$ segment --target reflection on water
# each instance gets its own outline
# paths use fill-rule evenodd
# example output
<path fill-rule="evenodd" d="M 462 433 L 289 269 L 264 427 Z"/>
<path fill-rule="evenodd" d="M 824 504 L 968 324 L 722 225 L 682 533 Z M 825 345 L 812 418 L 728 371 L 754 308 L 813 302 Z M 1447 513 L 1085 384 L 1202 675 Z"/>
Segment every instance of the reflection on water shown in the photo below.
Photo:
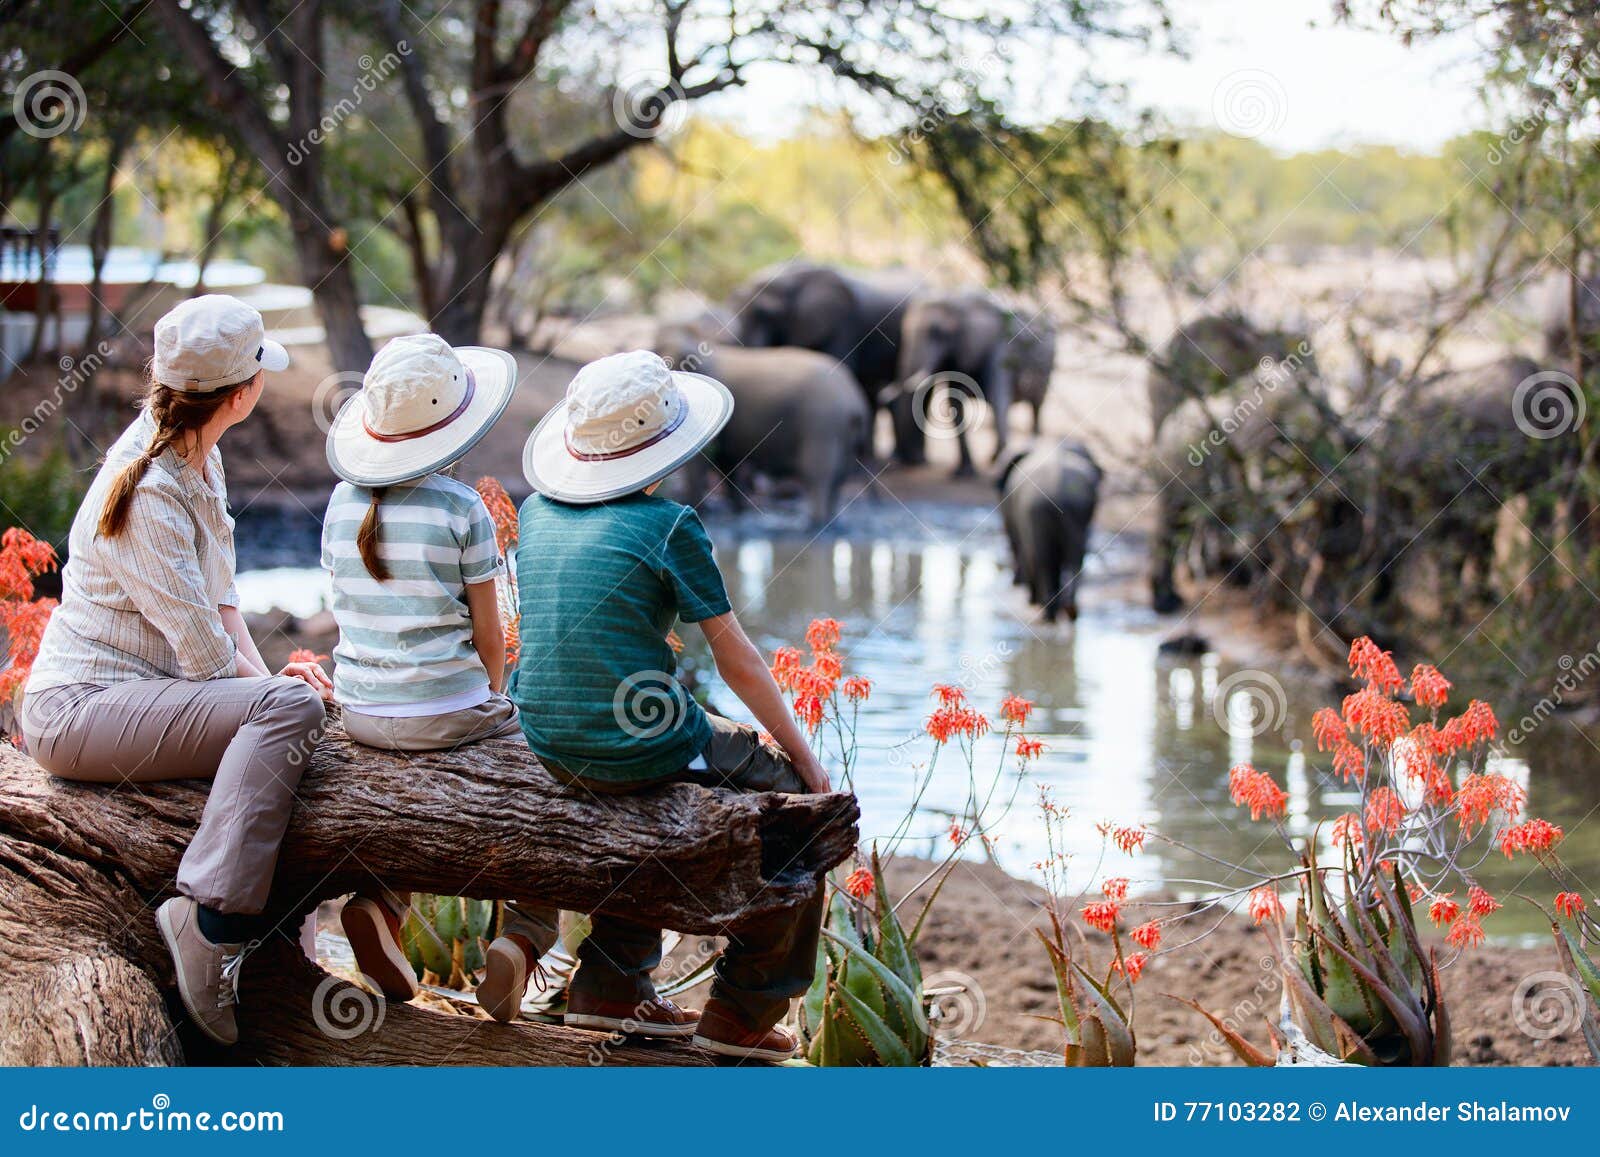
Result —
<path fill-rule="evenodd" d="M 856 788 L 862 802 L 864 839 L 885 838 L 903 819 L 933 744 L 919 733 L 935 682 L 958 683 L 991 719 L 1005 694 L 1019 693 L 1037 704 L 1029 729 L 1049 748 L 1018 782 L 1011 759 L 997 800 L 1015 793 L 1016 803 L 991 831 L 1000 865 L 1024 877 L 1045 853 L 1036 800 L 1041 783 L 1073 814 L 1070 829 L 1082 877 L 1093 869 L 1100 850 L 1096 822 L 1143 823 L 1222 860 L 1267 872 L 1284 870 L 1288 857 L 1267 826 L 1255 825 L 1228 800 L 1227 769 L 1246 759 L 1272 774 L 1290 793 L 1288 828 L 1299 835 L 1356 805 L 1357 795 L 1335 779 L 1309 739 L 1310 714 L 1339 695 L 1333 690 L 1238 668 L 1213 656 L 1160 656 L 1158 642 L 1171 630 L 1106 576 L 1137 564 L 1115 554 L 1092 557 L 1078 624 L 1051 628 L 1037 621 L 1012 587 L 1003 539 L 969 513 L 920 511 L 905 526 L 884 525 L 848 538 L 817 538 L 742 520 L 710 523 L 737 612 L 762 650 L 802 643 L 810 619 L 829 615 L 844 623 L 847 670 L 873 679 L 873 697 L 861 707 Z M 1591 741 L 1557 719 L 1530 737 L 1499 769 L 1525 782 L 1531 811 L 1567 828 L 1564 856 L 1583 880 L 1600 883 L 1600 835 L 1581 823 L 1596 803 Z M 1555 889 L 1531 860 L 1508 861 L 1493 852 L 1478 874 L 1507 903 L 1489 926 L 1498 935 L 1547 932 L 1538 913 L 1506 895 L 1516 889 L 1545 902 Z M 1112 851 L 1108 863 L 1148 889 L 1164 878 L 1175 891 L 1198 890 L 1204 880 L 1237 886 L 1246 880 L 1198 856 L 1154 844 L 1131 861 Z M 967 806 L 968 776 L 953 751 L 945 753 L 911 829 L 907 851 L 940 851 L 952 816 Z M 317 572 L 279 570 L 241 575 L 246 610 L 279 605 L 305 615 L 325 604 L 325 584 Z M 978 744 L 979 781 L 986 784 L 1003 751 L 997 737 Z M 693 629 L 682 632 L 697 669 L 709 670 L 702 640 Z M 706 680 L 711 700 L 728 711 L 734 698 L 713 676 Z"/>

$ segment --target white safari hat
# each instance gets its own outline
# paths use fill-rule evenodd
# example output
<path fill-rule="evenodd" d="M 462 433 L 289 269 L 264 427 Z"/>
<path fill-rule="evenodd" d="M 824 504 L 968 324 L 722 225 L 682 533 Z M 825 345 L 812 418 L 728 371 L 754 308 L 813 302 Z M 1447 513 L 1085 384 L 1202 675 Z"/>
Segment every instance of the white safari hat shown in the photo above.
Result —
<path fill-rule="evenodd" d="M 396 337 L 381 348 L 364 377 L 362 389 L 341 407 L 327 438 L 327 458 L 336 475 L 360 486 L 385 486 L 425 476 L 456 461 L 483 437 L 506 409 L 517 383 L 516 361 L 506 352 L 482 347 L 454 347 L 433 333 Z"/>
<path fill-rule="evenodd" d="M 524 446 L 523 471 L 532 488 L 548 497 L 575 504 L 597 503 L 641 490 L 689 461 L 724 427 L 733 410 L 733 397 L 723 384 L 702 374 L 671 370 L 664 359 L 651 351 L 639 350 L 606 356 L 582 367 L 570 383 L 565 398 L 543 417 Z"/>
<path fill-rule="evenodd" d="M 154 326 L 155 352 L 152 371 L 156 383 L 182 392 L 206 393 L 248 381 L 261 369 L 281 371 L 290 364 L 285 347 L 266 337 L 261 313 L 246 303 L 229 295 L 209 294 L 186 300 L 161 317 Z"/>

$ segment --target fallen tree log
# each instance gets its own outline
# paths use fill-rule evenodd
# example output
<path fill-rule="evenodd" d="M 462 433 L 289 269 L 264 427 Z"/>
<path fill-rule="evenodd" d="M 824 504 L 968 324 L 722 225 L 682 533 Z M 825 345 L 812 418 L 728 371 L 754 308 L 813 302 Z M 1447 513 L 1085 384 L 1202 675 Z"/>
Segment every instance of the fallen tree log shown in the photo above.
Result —
<path fill-rule="evenodd" d="M 539 901 L 578 911 L 601 911 L 694 934 L 724 935 L 753 918 L 800 904 L 822 887 L 821 875 L 854 851 L 858 810 L 854 797 L 741 794 L 676 783 L 638 796 L 600 797 L 556 783 L 520 741 L 493 741 L 449 752 L 397 755 L 352 745 L 334 723 L 314 754 L 299 791 L 267 908 L 285 934 L 268 939 L 242 970 L 239 1046 L 219 1051 L 189 1029 L 174 995 L 171 966 L 153 922 L 153 909 L 171 893 L 178 862 L 197 825 L 210 785 L 197 781 L 103 787 L 56 780 L 20 753 L 0 744 L 0 1064 L 292 1063 L 297 1064 L 699 1064 L 709 1059 L 682 1045 L 622 1044 L 598 1034 L 539 1025 L 508 1026 L 381 1001 L 309 964 L 292 941 L 300 920 L 321 901 L 380 883 L 399 890 Z"/>

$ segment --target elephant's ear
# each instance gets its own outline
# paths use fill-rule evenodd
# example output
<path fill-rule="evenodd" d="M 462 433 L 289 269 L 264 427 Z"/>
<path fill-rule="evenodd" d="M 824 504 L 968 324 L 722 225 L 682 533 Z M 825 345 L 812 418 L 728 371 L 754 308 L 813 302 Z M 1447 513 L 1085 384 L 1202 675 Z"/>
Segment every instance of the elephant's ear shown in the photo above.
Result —
<path fill-rule="evenodd" d="M 1031 446 L 1023 445 L 1009 447 L 997 460 L 995 464 L 995 483 L 997 488 L 1002 494 L 1006 491 L 1011 474 L 1019 463 L 1032 450 Z"/>
<path fill-rule="evenodd" d="M 810 349 L 828 349 L 842 337 L 847 337 L 851 320 L 860 325 L 861 320 L 852 316 L 857 310 L 855 292 L 844 278 L 832 270 L 818 269 L 801 278 L 795 290 L 790 317 L 789 344 Z M 849 336 L 852 345 L 857 338 Z"/>

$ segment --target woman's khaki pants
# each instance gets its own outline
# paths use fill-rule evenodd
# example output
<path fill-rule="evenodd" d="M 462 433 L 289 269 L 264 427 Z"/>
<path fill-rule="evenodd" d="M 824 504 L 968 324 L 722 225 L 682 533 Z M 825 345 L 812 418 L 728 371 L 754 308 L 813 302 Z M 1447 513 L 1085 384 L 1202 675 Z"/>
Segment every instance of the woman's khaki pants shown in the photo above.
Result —
<path fill-rule="evenodd" d="M 174 779 L 209 778 L 213 783 L 199 827 L 179 866 L 177 890 L 202 904 L 228 914 L 257 914 L 264 908 L 296 790 L 324 725 L 324 709 L 319 695 L 306 683 L 285 676 L 202 681 L 136 680 L 103 687 L 81 683 L 29 692 L 21 710 L 21 730 L 30 755 L 49 773 L 74 781 L 126 785 Z"/>

